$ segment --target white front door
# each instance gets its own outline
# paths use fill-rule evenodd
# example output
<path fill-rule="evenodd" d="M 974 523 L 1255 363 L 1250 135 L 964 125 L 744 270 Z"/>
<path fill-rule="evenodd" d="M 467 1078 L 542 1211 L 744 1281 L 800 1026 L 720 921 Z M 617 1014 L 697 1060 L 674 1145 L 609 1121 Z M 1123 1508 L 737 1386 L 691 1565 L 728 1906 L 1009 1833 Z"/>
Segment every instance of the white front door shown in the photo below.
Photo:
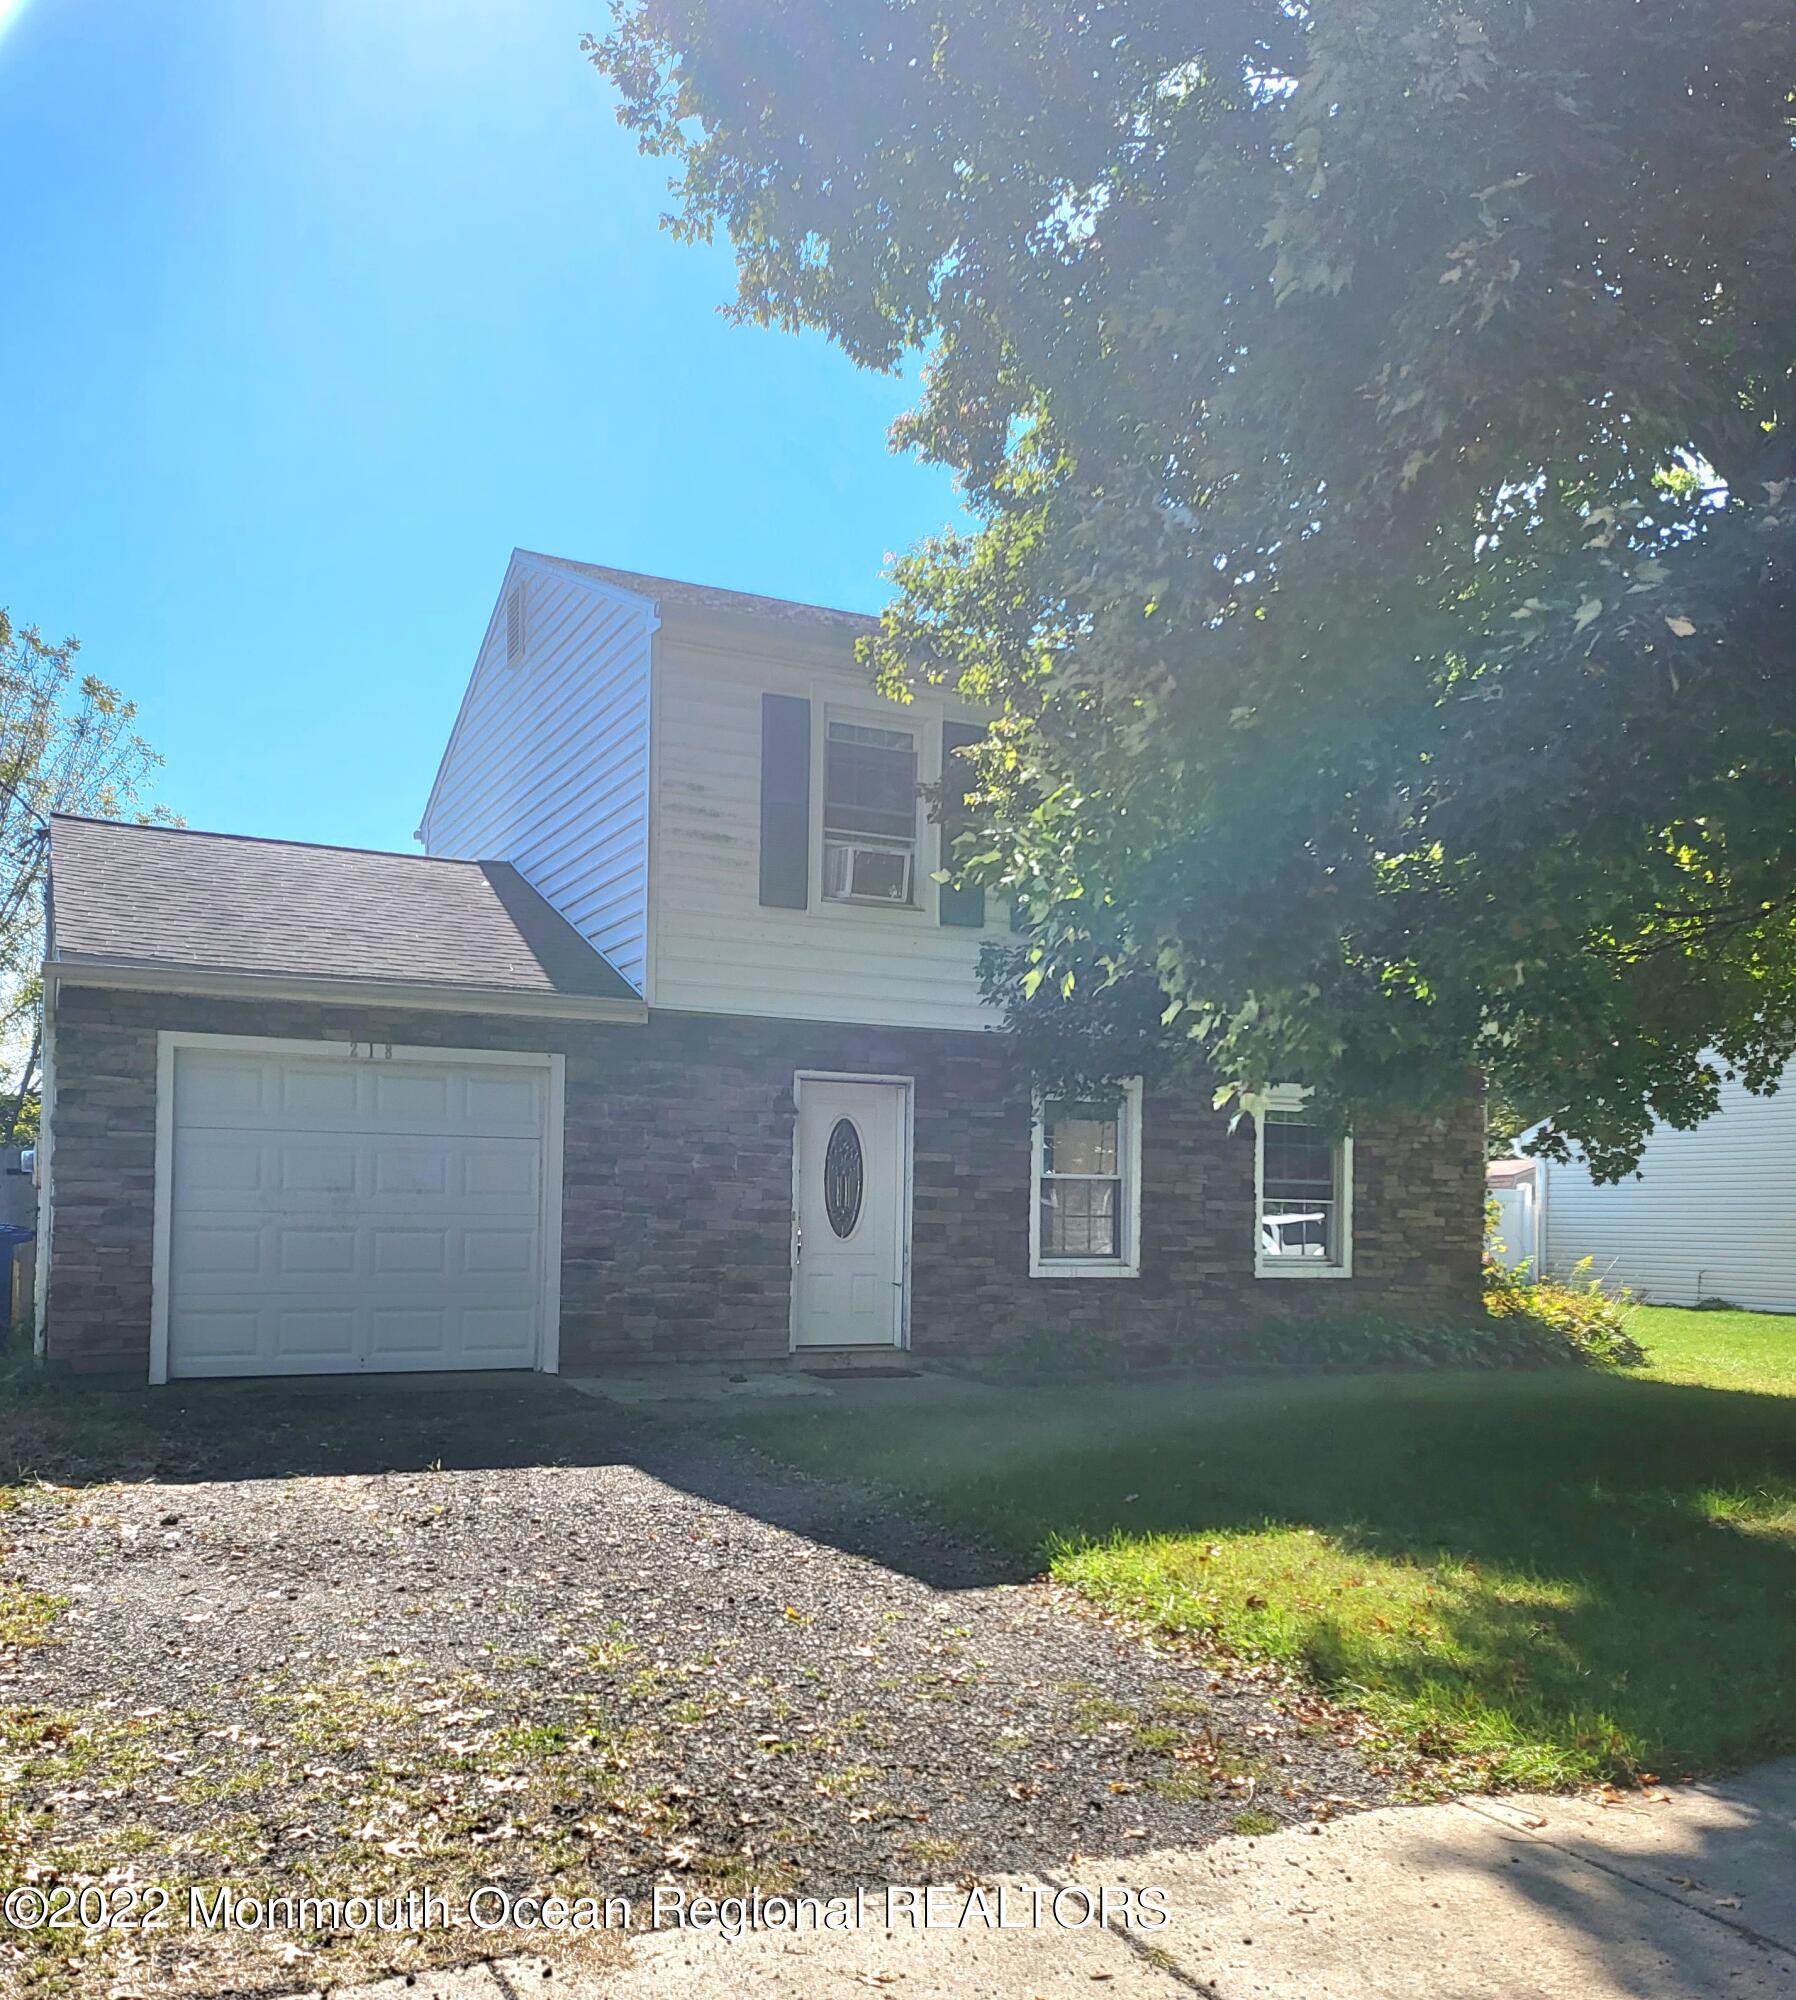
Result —
<path fill-rule="evenodd" d="M 800 1079 L 796 1144 L 797 1217 L 794 1246 L 794 1339 L 798 1347 L 895 1346 L 903 1344 L 908 1233 L 908 1089 L 903 1083 Z"/>

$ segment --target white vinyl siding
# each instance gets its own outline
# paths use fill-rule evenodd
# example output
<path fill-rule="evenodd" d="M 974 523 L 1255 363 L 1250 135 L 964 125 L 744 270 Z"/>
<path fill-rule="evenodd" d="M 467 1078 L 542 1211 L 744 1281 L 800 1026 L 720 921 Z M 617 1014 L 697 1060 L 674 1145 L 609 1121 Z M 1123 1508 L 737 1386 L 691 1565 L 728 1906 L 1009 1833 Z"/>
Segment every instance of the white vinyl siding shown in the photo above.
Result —
<path fill-rule="evenodd" d="M 427 853 L 455 858 L 507 860 L 640 992 L 647 972 L 650 672 L 653 618 L 646 602 L 548 565 L 516 559 L 511 567 L 421 828 Z M 507 660 L 512 592 L 522 587 L 522 656 Z"/>
<path fill-rule="evenodd" d="M 1771 1096 L 1756 1096 L 1740 1082 L 1723 1083 L 1718 1113 L 1689 1132 L 1660 1126 L 1647 1142 L 1638 1177 L 1599 1187 L 1582 1164 L 1541 1163 L 1543 1265 L 1563 1275 L 1588 1256 L 1596 1274 L 1661 1302 L 1689 1305 L 1706 1296 L 1758 1310 L 1796 1312 L 1796 1066 L 1795 1062 L 1784 1071 L 1781 1090 Z"/>
<path fill-rule="evenodd" d="M 813 646 L 778 654 L 746 642 L 739 651 L 685 642 L 665 627 L 657 640 L 653 857 L 654 931 L 653 1001 L 660 1007 L 728 1014 L 954 1029 L 995 1028 L 998 1017 L 980 999 L 976 966 L 983 941 L 1008 937 L 1002 904 L 985 930 L 940 925 L 933 871 L 940 866 L 940 830 L 919 810 L 913 908 L 830 901 L 823 893 L 824 754 L 829 720 L 878 724 L 883 710 L 845 640 L 829 657 Z M 809 908 L 799 910 L 762 907 L 759 898 L 761 696 L 768 692 L 809 699 L 812 760 Z M 922 700 L 888 710 L 893 726 L 916 732 L 920 783 L 940 778 L 942 704 Z"/>

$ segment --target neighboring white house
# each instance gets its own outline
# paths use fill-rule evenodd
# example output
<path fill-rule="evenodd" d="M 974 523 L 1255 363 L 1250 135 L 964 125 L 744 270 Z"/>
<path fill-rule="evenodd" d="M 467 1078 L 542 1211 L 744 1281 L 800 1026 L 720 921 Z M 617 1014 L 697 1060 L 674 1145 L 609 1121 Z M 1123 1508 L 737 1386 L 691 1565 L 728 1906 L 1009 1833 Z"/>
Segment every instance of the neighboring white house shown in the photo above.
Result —
<path fill-rule="evenodd" d="M 1537 1163 L 1537 1207 L 1541 1268 L 1555 1274 L 1566 1274 L 1585 1257 L 1593 1260 L 1595 1273 L 1657 1302 L 1688 1305 L 1710 1298 L 1757 1310 L 1796 1312 L 1796 1063 L 1789 1065 L 1775 1094 L 1757 1095 L 1737 1081 L 1723 1082 L 1718 1112 L 1691 1130 L 1657 1127 L 1642 1156 L 1637 1177 L 1599 1186 L 1583 1164 Z"/>

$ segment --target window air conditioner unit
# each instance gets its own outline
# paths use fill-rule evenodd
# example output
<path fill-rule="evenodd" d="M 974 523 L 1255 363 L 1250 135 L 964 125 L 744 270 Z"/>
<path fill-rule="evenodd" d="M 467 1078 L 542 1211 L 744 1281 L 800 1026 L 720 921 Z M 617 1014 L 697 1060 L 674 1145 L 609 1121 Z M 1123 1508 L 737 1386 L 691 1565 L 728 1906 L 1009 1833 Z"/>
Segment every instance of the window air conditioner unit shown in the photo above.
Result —
<path fill-rule="evenodd" d="M 911 901 L 913 852 L 909 846 L 831 839 L 826 842 L 824 857 L 824 893 L 831 898 L 906 905 Z"/>

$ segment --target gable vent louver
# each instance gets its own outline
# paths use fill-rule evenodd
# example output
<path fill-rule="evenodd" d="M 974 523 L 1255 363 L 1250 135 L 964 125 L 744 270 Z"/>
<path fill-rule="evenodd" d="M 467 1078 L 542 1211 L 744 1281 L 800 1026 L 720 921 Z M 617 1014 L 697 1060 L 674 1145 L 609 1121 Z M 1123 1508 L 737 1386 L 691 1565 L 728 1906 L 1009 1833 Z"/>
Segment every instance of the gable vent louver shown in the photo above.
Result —
<path fill-rule="evenodd" d="M 524 658 L 527 644 L 525 587 L 522 581 L 514 585 L 507 598 L 506 609 L 506 656 L 508 665 L 517 666 Z"/>

